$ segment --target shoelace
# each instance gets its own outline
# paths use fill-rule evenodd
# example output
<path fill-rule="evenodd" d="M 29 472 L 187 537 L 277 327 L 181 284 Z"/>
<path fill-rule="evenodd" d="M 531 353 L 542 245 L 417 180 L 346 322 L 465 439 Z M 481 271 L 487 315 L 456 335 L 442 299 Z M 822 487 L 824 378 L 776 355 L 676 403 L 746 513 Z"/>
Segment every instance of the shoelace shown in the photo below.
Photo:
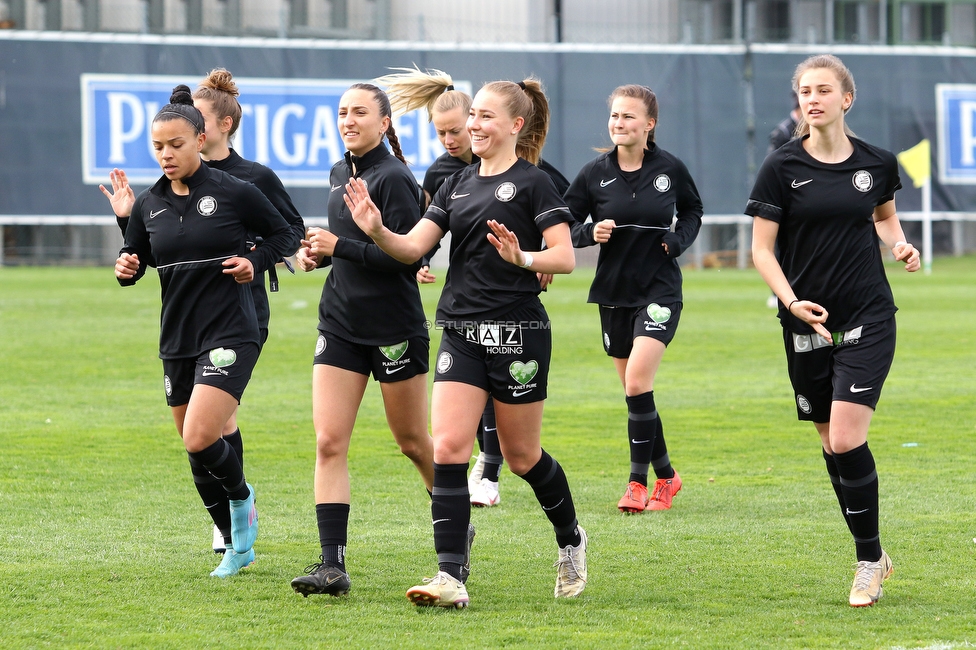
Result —
<path fill-rule="evenodd" d="M 869 588 L 875 572 L 881 572 L 881 562 L 859 561 L 856 566 L 855 581 L 855 589 L 863 591 Z"/>
<path fill-rule="evenodd" d="M 565 569 L 566 577 L 570 579 L 579 579 L 579 573 L 575 561 L 575 557 L 573 553 L 573 547 L 559 548 L 559 560 L 553 565 L 561 571 Z"/>
<path fill-rule="evenodd" d="M 667 491 L 670 491 L 671 484 L 665 481 L 656 484 L 652 495 L 650 500 L 654 501 L 658 500 L 662 500 L 662 494 Z"/>
<path fill-rule="evenodd" d="M 451 584 L 452 580 L 446 573 L 442 572 L 438 572 L 434 577 L 428 578 L 423 578 L 423 583 L 433 586 Z"/>

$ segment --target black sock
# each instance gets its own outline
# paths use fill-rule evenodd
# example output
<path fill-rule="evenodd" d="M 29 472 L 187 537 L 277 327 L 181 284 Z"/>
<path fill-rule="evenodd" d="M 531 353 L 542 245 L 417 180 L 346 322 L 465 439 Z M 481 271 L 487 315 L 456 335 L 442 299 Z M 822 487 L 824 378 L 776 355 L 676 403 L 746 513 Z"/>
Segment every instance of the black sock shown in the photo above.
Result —
<path fill-rule="evenodd" d="M 476 439 L 480 453 L 485 451 L 484 442 L 484 432 L 485 420 L 489 412 L 489 410 L 493 428 L 494 426 L 494 409 L 492 397 L 489 394 L 483 413 L 481 426 L 478 427 L 476 434 Z"/>
<path fill-rule="evenodd" d="M 250 493 L 246 483 L 240 461 L 230 445 L 220 437 L 212 445 L 198 452 L 188 452 L 190 457 L 208 470 L 220 482 L 230 499 L 239 500 L 247 499 Z"/>
<path fill-rule="evenodd" d="M 846 505 L 841 484 L 839 472 L 834 457 L 821 447 L 826 466 L 827 472 L 840 507 L 843 516 L 849 530 L 853 533 L 849 517 L 846 511 Z"/>
<path fill-rule="evenodd" d="M 485 455 L 485 462 L 482 477 L 496 483 L 499 481 L 501 467 L 503 459 L 498 439 L 493 400 L 489 398 L 482 417 L 482 450 Z"/>
<path fill-rule="evenodd" d="M 625 396 L 628 409 L 628 436 L 631 464 L 629 481 L 637 482 L 647 487 L 648 475 L 656 431 L 657 414 L 652 391 L 634 396 Z"/>
<path fill-rule="evenodd" d="M 671 465 L 663 430 L 663 424 L 659 412 L 656 421 L 656 430 L 651 457 L 651 466 L 655 473 L 657 479 L 669 479 L 674 477 L 675 473 Z"/>
<path fill-rule="evenodd" d="M 470 519 L 470 498 L 467 483 L 468 464 L 442 464 L 434 463 L 434 482 L 431 506 L 435 548 L 440 569 L 460 581 L 465 551 L 468 526 Z"/>
<path fill-rule="evenodd" d="M 194 459 L 193 455 L 187 454 L 195 486 L 211 518 L 223 536 L 226 545 L 231 545 L 231 520 L 229 508 L 229 499 L 225 490 L 221 484 L 204 466 Z"/>
<path fill-rule="evenodd" d="M 554 527 L 557 544 L 560 548 L 571 545 L 578 546 L 582 541 L 579 531 L 573 500 L 565 473 L 556 460 L 543 450 L 539 462 L 525 474 L 521 476 L 532 488 L 546 515 Z"/>
<path fill-rule="evenodd" d="M 866 443 L 847 452 L 833 454 L 839 472 L 842 491 L 846 507 L 845 511 L 855 542 L 858 561 L 878 561 L 881 556 L 881 548 L 879 532 L 879 483 L 874 459 Z"/>
<path fill-rule="evenodd" d="M 233 433 L 223 436 L 223 439 L 230 445 L 237 455 L 243 471 L 244 449 L 240 428 L 237 428 Z"/>
<path fill-rule="evenodd" d="M 345 560 L 348 523 L 350 505 L 342 503 L 323 503 L 315 505 L 317 524 L 322 554 L 323 563 L 337 567 L 346 573 Z"/>

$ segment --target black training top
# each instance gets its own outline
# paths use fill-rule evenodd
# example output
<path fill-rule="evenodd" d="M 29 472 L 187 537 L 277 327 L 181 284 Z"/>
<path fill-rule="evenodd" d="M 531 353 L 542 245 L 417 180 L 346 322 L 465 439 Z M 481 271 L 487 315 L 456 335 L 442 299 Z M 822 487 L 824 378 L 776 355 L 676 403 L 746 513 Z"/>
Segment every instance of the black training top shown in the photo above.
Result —
<path fill-rule="evenodd" d="M 423 190 L 431 197 L 433 197 L 442 184 L 451 176 L 458 171 L 465 168 L 470 164 L 474 164 L 480 161 L 479 157 L 472 154 L 472 163 L 466 163 L 461 157 L 454 157 L 446 152 L 440 156 L 430 165 L 425 174 L 423 182 Z"/>
<path fill-rule="evenodd" d="M 609 306 L 638 307 L 653 302 L 678 302 L 682 300 L 681 272 L 676 258 L 694 241 L 700 229 L 703 207 L 697 188 L 686 167 L 678 158 L 652 144 L 645 152 L 641 168 L 633 172 L 622 172 L 617 161 L 616 148 L 597 157 L 582 168 L 565 195 L 566 202 L 575 218 L 572 224 L 574 247 L 592 246 L 595 222 L 613 218 L 616 224 L 608 242 L 601 245 L 595 276 L 589 292 L 588 302 Z M 668 254 L 663 250 L 662 241 L 668 244 Z M 676 215 L 675 232 L 670 228 Z M 585 224 L 588 215 L 593 221 Z"/>
<path fill-rule="evenodd" d="M 493 320 L 523 305 L 537 300 L 541 289 L 536 272 L 521 268 L 504 260 L 486 237 L 491 232 L 486 221 L 493 219 L 504 225 L 517 236 L 521 250 L 540 251 L 543 241 L 542 232 L 551 226 L 571 221 L 572 217 L 548 176 L 525 159 L 518 159 L 513 166 L 501 174 L 485 177 L 477 175 L 481 164 L 472 164 L 457 172 L 441 185 L 424 217 L 434 222 L 442 231 L 451 233 L 450 263 L 437 311 L 437 320 L 448 327 L 461 320 Z"/>
<path fill-rule="evenodd" d="M 195 173 L 183 181 L 191 189 L 188 196 L 178 196 L 172 191 L 170 181 L 164 176 L 136 198 L 125 232 L 125 243 L 121 252 L 139 255 L 140 268 L 132 279 L 118 281 L 123 286 L 132 285 L 143 276 L 148 266 L 157 267 L 161 288 L 160 359 L 193 358 L 212 348 L 249 342 L 260 343 L 251 290 L 224 272 L 223 261 L 236 256 L 247 257 L 256 269 L 267 268 L 299 245 L 298 239 L 275 208 L 256 186 L 202 164 Z M 262 235 L 265 242 L 253 252 L 247 244 L 249 231 Z"/>
<path fill-rule="evenodd" d="M 242 158 L 235 150 L 231 149 L 229 156 L 222 160 L 205 161 L 208 166 L 221 170 L 240 179 L 254 184 L 270 201 L 282 216 L 289 224 L 296 236 L 300 239 L 305 237 L 305 227 L 302 219 L 278 176 L 269 168 L 259 163 Z M 255 268 L 255 280 L 250 284 L 259 326 L 262 330 L 268 328 L 270 316 L 269 302 L 265 282 L 265 269 Z M 255 243 L 256 233 L 250 233 L 251 243 Z M 294 254 L 294 249 L 286 254 Z"/>
<path fill-rule="evenodd" d="M 846 160 L 835 164 L 822 163 L 810 156 L 802 146 L 808 136 L 789 142 L 771 154 L 763 163 L 744 213 L 778 223 L 777 258 L 796 296 L 822 305 L 828 312 L 827 329 L 836 333 L 862 324 L 887 320 L 897 311 L 884 269 L 873 218 L 874 208 L 893 199 L 896 191 L 901 188 L 896 159 L 892 153 L 853 138 L 854 153 Z M 778 316 L 784 327 L 796 333 L 812 333 L 812 327 L 792 316 L 781 303 Z"/>
<path fill-rule="evenodd" d="M 319 329 L 335 334 L 351 342 L 373 346 L 397 344 L 409 338 L 427 335 L 424 312 L 415 276 L 420 264 L 405 265 L 385 253 L 356 225 L 344 201 L 345 187 L 352 176 L 355 164 L 356 176 L 366 183 L 370 197 L 381 213 L 384 225 L 392 231 L 401 234 L 407 233 L 420 219 L 420 210 L 417 181 L 407 167 L 381 144 L 360 158 L 349 153 L 332 167 L 330 175 L 331 189 L 328 204 L 329 230 L 339 237 L 332 258 L 332 270 L 324 286 L 319 307 Z"/>

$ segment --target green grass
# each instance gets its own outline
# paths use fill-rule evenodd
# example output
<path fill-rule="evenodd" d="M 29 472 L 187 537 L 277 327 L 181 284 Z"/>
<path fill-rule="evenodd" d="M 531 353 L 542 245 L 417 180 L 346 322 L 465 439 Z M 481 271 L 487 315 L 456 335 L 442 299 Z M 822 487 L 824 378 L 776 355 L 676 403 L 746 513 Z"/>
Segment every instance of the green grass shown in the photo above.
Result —
<path fill-rule="evenodd" d="M 976 642 L 972 611 L 976 487 L 972 480 L 976 328 L 976 258 L 938 259 L 931 277 L 889 269 L 899 311 L 898 353 L 869 437 L 881 475 L 882 539 L 897 568 L 878 606 L 855 610 L 847 606 L 854 550 L 827 480 L 813 427 L 796 421 L 777 320 L 764 304 L 768 292 L 754 271 L 687 271 L 681 326 L 657 377 L 656 396 L 674 463 L 686 485 L 670 511 L 626 518 L 615 510 L 628 472 L 624 399 L 612 365 L 602 352 L 596 307 L 584 303 L 591 271 L 559 278 L 544 298 L 553 320 L 554 352 L 542 442 L 567 470 L 581 522 L 590 534 L 589 585 L 579 600 L 553 600 L 555 549 L 551 530 L 527 485 L 505 472 L 501 507 L 472 512 L 477 531 L 468 611 L 416 610 L 404 597 L 405 590 L 435 570 L 427 497 L 411 464 L 399 455 L 387 429 L 376 385 L 368 389 L 350 449 L 353 492 L 348 564 L 354 584 L 349 598 L 298 597 L 287 583 L 318 555 L 311 484 L 314 456 L 309 372 L 322 274 L 282 278 L 282 292 L 273 296 L 271 337 L 240 409 L 249 480 L 257 486 L 262 513 L 257 565 L 226 582 L 207 577 L 217 560 L 209 550 L 210 525 L 191 483 L 186 460 L 164 401 L 157 350 L 158 284 L 152 276 L 123 291 L 107 269 L 0 268 L 0 644 L 4 647 L 150 647 L 531 648 L 964 647 Z M 431 314 L 441 282 L 422 291 Z"/>

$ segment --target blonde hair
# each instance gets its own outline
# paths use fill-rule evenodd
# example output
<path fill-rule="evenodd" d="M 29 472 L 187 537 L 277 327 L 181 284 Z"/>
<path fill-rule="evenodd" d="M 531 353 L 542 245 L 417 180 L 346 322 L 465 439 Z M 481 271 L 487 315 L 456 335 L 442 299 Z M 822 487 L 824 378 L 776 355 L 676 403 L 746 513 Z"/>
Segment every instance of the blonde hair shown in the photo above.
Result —
<path fill-rule="evenodd" d="M 465 116 L 470 110 L 472 99 L 468 94 L 454 88 L 452 78 L 445 72 L 434 69 L 422 71 L 416 66 L 412 68 L 390 68 L 400 72 L 379 77 L 374 81 L 385 87 L 394 113 L 399 115 L 424 107 L 428 112 L 428 121 L 432 120 L 435 114 L 460 108 Z"/>
<path fill-rule="evenodd" d="M 645 148 L 649 148 L 654 143 L 659 111 L 658 101 L 655 93 L 648 87 L 636 84 L 628 84 L 616 87 L 607 100 L 608 106 L 612 111 L 613 101 L 618 97 L 626 97 L 636 99 L 643 103 L 647 118 L 655 120 L 655 126 L 649 131 L 646 139 Z M 609 147 L 594 148 L 598 153 L 605 153 L 613 150 L 613 146 Z"/>
<path fill-rule="evenodd" d="M 798 65 L 792 77 L 792 86 L 794 94 L 798 97 L 800 77 L 807 72 L 816 69 L 825 69 L 833 72 L 839 81 L 842 93 L 850 93 L 852 97 L 851 105 L 844 110 L 845 116 L 853 105 L 856 94 L 856 87 L 852 73 L 838 57 L 828 54 L 810 56 Z M 793 136 L 798 138 L 809 134 L 811 128 L 801 113 Z M 855 137 L 854 133 L 847 125 L 845 120 L 844 130 L 848 136 Z"/>
<path fill-rule="evenodd" d="M 242 110 L 238 100 L 240 93 L 231 73 L 224 68 L 214 68 L 200 84 L 198 88 L 193 94 L 193 99 L 200 99 L 210 101 L 219 121 L 228 116 L 232 118 L 232 125 L 228 135 L 232 138 L 241 124 Z"/>
<path fill-rule="evenodd" d="M 484 85 L 481 90 L 493 93 L 502 99 L 510 116 L 523 118 L 524 124 L 518 135 L 516 143 L 516 155 L 534 164 L 538 163 L 547 135 L 550 119 L 549 104 L 540 81 L 533 76 L 520 82 L 502 81 L 490 82 Z"/>

